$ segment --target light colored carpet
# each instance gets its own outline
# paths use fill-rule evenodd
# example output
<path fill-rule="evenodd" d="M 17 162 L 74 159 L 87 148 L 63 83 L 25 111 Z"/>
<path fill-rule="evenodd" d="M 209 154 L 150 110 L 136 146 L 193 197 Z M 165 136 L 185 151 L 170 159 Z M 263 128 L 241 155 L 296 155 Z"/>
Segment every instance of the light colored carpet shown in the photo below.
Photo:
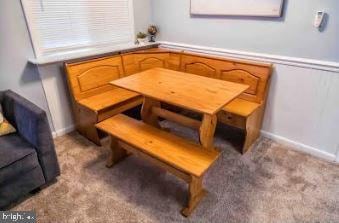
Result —
<path fill-rule="evenodd" d="M 187 186 L 184 182 L 156 167 L 135 157 L 131 156 L 111 169 L 105 168 L 105 161 L 108 151 L 108 140 L 104 141 L 106 147 L 97 147 L 76 133 L 70 134 L 56 139 L 57 151 L 62 173 L 57 182 L 46 188 L 36 195 L 29 197 L 12 210 L 36 210 L 39 222 L 191 222 L 321 222 L 339 222 L 339 166 L 312 157 L 286 148 L 266 139 L 261 139 L 252 152 L 242 156 L 235 150 L 237 142 L 241 139 L 241 135 L 227 129 L 219 129 L 215 142 L 222 151 L 223 155 L 206 175 L 204 185 L 210 191 L 189 219 L 181 216 L 180 212 L 187 198 Z M 191 130 L 166 122 L 162 124 L 175 133 L 197 139 L 197 134 Z M 228 143 L 233 142 L 235 147 Z"/>

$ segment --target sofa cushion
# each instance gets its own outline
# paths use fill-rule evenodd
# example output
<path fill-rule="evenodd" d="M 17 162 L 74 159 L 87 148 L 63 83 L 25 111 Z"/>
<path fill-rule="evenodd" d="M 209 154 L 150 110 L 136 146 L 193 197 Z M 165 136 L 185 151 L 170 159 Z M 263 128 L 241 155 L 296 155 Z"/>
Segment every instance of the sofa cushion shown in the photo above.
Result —
<path fill-rule="evenodd" d="M 34 148 L 17 134 L 13 134 L 9 135 L 0 137 L 0 182 L 3 183 L 8 180 L 25 172 L 27 172 L 40 165 L 39 164 L 36 152 Z"/>
<path fill-rule="evenodd" d="M 16 201 L 27 194 L 31 191 L 45 184 L 45 181 L 44 176 L 40 167 L 37 167 L 27 172 L 21 173 L 19 178 L 18 176 L 14 178 L 9 179 L 4 183 L 3 184 L 0 180 L 0 210 L 4 210 L 8 209 L 10 204 Z"/>

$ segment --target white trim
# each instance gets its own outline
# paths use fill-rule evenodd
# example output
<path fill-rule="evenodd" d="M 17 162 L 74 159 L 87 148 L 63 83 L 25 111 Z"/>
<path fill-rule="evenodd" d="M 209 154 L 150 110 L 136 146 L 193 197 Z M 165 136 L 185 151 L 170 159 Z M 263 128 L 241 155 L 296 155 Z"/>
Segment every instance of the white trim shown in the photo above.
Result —
<path fill-rule="evenodd" d="M 339 163 L 339 152 L 337 153 L 337 157 L 333 154 L 325 152 L 310 146 L 294 141 L 291 140 L 281 136 L 276 135 L 272 133 L 261 130 L 261 135 L 274 141 L 281 144 L 289 146 L 289 148 L 298 151 L 306 153 L 314 156 L 331 162 L 335 162 Z M 52 132 L 53 138 L 56 138 L 67 134 L 75 130 L 75 127 L 76 126 L 72 125 L 65 128 Z"/>
<path fill-rule="evenodd" d="M 339 145 L 337 145 L 336 158 L 336 162 L 338 162 L 339 164 Z"/>
<path fill-rule="evenodd" d="M 29 61 L 35 64 L 44 64 L 46 63 L 62 61 L 63 57 L 68 58 L 68 55 L 88 53 L 95 54 L 93 51 L 101 50 L 106 49 L 113 48 L 115 46 L 111 47 L 109 42 L 103 43 L 101 42 L 94 45 L 90 43 L 91 44 L 85 44 L 75 45 L 63 47 L 59 47 L 45 48 L 37 27 L 35 27 L 35 22 L 33 13 L 31 5 L 29 0 L 21 0 L 21 5 L 23 10 L 26 23 L 30 37 L 33 49 L 36 59 L 29 59 Z M 134 7 L 133 0 L 128 0 L 128 18 L 130 21 L 129 26 L 130 32 L 130 36 L 126 42 L 120 44 L 116 44 L 115 50 L 131 47 L 135 41 L 135 30 L 134 11 Z M 41 1 L 41 6 L 43 9 L 43 4 Z M 74 56 L 77 57 L 77 55 Z"/>
<path fill-rule="evenodd" d="M 69 126 L 65 128 L 55 131 L 52 132 L 53 139 L 54 138 L 56 138 L 67 134 L 75 130 L 75 126 L 74 125 L 70 125 L 72 126 Z"/>
<path fill-rule="evenodd" d="M 232 2 L 228 1 L 223 3 L 219 1 L 209 1 L 207 5 L 205 0 L 199 1 L 195 0 L 191 0 L 190 7 L 190 14 L 194 15 L 215 16 L 233 16 L 256 17 L 270 17 L 274 18 L 281 17 L 284 1 L 280 0 L 279 6 L 276 6 L 279 2 L 272 1 L 273 4 L 269 4 L 266 2 L 264 7 L 264 4 L 257 1 L 253 4 L 253 2 L 247 3 L 242 2 L 237 5 L 238 1 Z"/>
<path fill-rule="evenodd" d="M 289 148 L 294 150 L 303 152 L 314 156 L 328 161 L 335 162 L 339 162 L 339 160 L 336 160 L 336 156 L 335 155 L 318 149 L 301 143 L 294 141 L 291 140 L 281 136 L 276 135 L 272 133 L 261 130 L 261 135 L 267 138 L 271 139 L 276 142 L 282 144 L 289 146 Z"/>
<path fill-rule="evenodd" d="M 274 141 L 281 144 L 289 146 L 289 149 L 291 149 L 309 154 L 316 157 L 332 162 L 338 162 L 339 164 L 339 151 L 337 154 L 337 158 L 334 154 L 328 153 L 323 151 L 307 145 L 294 141 L 291 140 L 281 136 L 276 135 L 272 133 L 261 130 L 261 135 Z M 75 127 L 76 126 L 72 125 L 65 128 L 52 132 L 53 138 L 56 138 L 67 134 L 75 130 Z"/>
<path fill-rule="evenodd" d="M 277 55 L 257 53 L 227 49 L 210 47 L 194 45 L 179 43 L 168 42 L 164 41 L 160 41 L 160 47 L 181 50 L 194 52 L 213 55 L 217 55 L 235 58 L 245 59 L 252 60 L 260 61 L 272 63 L 281 64 L 298 67 L 309 68 L 320 70 L 329 71 L 339 73 L 339 63 L 337 62 L 318 60 L 302 58 L 292 57 Z"/>
<path fill-rule="evenodd" d="M 31 15 L 29 12 L 28 14 L 26 9 L 28 8 L 27 1 L 23 0 L 21 0 L 21 5 L 24 15 L 27 28 L 28 31 L 30 35 L 30 39 L 32 46 L 33 51 L 35 56 L 37 57 L 41 55 L 39 53 L 41 52 L 38 43 L 37 45 L 37 41 L 34 41 L 33 38 L 38 37 L 38 35 L 35 30 L 30 27 L 29 25 L 32 21 Z"/>
<path fill-rule="evenodd" d="M 80 51 L 70 51 L 62 53 L 53 54 L 48 56 L 44 56 L 39 58 L 29 58 L 28 61 L 33 64 L 40 65 L 55 63 L 60 62 L 64 62 L 68 60 L 78 59 L 87 57 L 96 56 L 100 56 L 98 55 L 113 53 L 121 51 L 130 50 L 147 47 L 158 45 L 158 43 L 148 43 L 144 45 L 136 45 L 136 44 L 125 46 L 120 46 L 101 48 L 94 48 L 90 49 L 88 48 L 84 50 Z"/>
<path fill-rule="evenodd" d="M 129 10 L 130 16 L 129 14 L 131 21 L 131 28 L 130 26 L 131 30 L 132 38 L 132 42 L 135 43 L 136 34 L 135 31 L 135 21 L 134 6 L 134 2 L 133 0 L 129 0 Z"/>

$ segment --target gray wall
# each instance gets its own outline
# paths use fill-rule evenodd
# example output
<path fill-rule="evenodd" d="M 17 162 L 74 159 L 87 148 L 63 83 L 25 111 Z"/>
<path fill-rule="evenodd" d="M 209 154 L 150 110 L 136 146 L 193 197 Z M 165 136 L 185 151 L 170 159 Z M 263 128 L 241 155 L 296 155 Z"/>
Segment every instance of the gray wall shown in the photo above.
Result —
<path fill-rule="evenodd" d="M 339 9 L 339 0 L 285 0 L 285 8 L 283 18 L 261 18 L 223 17 L 190 17 L 190 0 L 152 0 L 152 5 L 153 21 L 159 26 L 160 30 L 159 40 L 191 44 L 230 49 L 287 56 L 308 58 L 332 61 L 339 61 L 339 17 L 338 13 Z M 322 32 L 317 31 L 313 26 L 314 17 L 317 10 L 325 10 L 329 14 L 327 26 Z"/>
<path fill-rule="evenodd" d="M 1 0 L 0 3 L 0 90 L 10 89 L 24 96 L 42 108 L 48 111 L 47 103 L 36 67 L 27 63 L 27 58 L 33 55 L 33 53 L 22 10 L 21 5 L 19 0 Z"/>
<path fill-rule="evenodd" d="M 140 32 L 146 32 L 148 27 L 151 23 L 152 20 L 151 19 L 152 12 L 151 5 L 151 0 L 135 0 L 133 1 L 134 7 L 134 11 L 135 29 L 135 33 Z"/>

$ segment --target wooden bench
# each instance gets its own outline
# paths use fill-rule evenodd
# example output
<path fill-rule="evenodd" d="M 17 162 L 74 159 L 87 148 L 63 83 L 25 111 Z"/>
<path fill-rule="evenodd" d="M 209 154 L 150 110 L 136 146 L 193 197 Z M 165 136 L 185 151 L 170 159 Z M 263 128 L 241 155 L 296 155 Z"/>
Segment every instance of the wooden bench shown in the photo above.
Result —
<path fill-rule="evenodd" d="M 68 84 L 72 98 L 74 114 L 77 130 L 84 136 L 96 144 L 101 146 L 99 133 L 94 125 L 99 122 L 120 113 L 139 105 L 142 103 L 142 97 L 136 93 L 110 85 L 109 82 L 124 76 L 124 71 L 121 57 L 119 54 L 118 56 L 114 56 L 85 61 L 78 63 L 69 63 L 65 64 L 67 75 Z"/>
<path fill-rule="evenodd" d="M 189 196 L 188 205 L 182 211 L 183 216 L 189 216 L 204 195 L 205 191 L 202 186 L 202 180 L 205 172 L 216 160 L 220 154 L 217 150 L 207 150 L 191 142 L 167 132 L 160 130 L 157 128 L 123 115 L 117 115 L 96 125 L 96 127 L 112 136 L 111 139 L 111 155 L 107 162 L 107 166 L 111 167 L 126 156 L 126 151 L 143 158 L 165 169 L 185 181 L 189 184 Z"/>
<path fill-rule="evenodd" d="M 242 153 L 247 152 L 260 135 L 260 131 L 262 124 L 263 117 L 269 86 L 269 82 L 272 69 L 271 64 L 260 63 L 215 57 L 191 53 L 183 53 L 181 60 L 181 71 L 223 80 L 245 84 L 250 86 L 250 88 L 237 98 L 224 107 L 223 111 L 218 114 L 218 121 L 245 130 L 245 139 L 242 150 Z"/>

